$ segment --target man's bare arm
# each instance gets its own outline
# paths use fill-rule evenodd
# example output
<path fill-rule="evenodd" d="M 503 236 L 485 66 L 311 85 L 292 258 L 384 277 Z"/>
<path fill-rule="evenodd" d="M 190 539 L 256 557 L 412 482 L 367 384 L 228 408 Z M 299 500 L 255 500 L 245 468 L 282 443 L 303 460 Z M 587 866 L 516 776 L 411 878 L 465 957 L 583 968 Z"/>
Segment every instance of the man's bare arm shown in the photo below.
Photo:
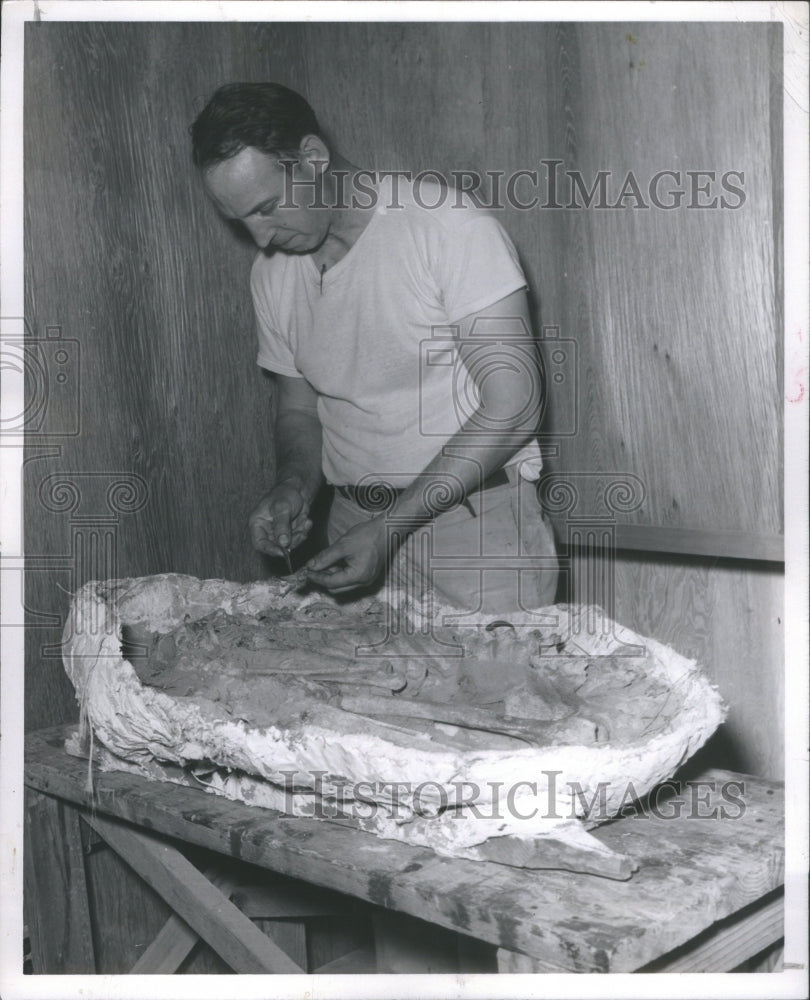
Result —
<path fill-rule="evenodd" d="M 463 501 L 467 494 L 480 486 L 491 474 L 505 465 L 537 432 L 544 392 L 539 359 L 532 335 L 527 295 L 521 290 L 459 322 L 458 340 L 460 355 L 476 384 L 480 401 L 477 408 L 398 500 L 396 511 L 398 524 L 409 522 L 412 530 L 438 513 Z M 440 509 L 431 499 L 442 485 Z"/>
<path fill-rule="evenodd" d="M 275 438 L 276 448 L 276 475 L 274 488 L 259 502 L 250 517 L 250 529 L 254 547 L 268 555 L 279 556 L 301 544 L 312 527 L 308 512 L 322 480 L 321 463 L 321 448 L 322 432 L 317 413 L 317 393 L 304 378 L 296 378 L 275 374 L 276 400 Z"/>

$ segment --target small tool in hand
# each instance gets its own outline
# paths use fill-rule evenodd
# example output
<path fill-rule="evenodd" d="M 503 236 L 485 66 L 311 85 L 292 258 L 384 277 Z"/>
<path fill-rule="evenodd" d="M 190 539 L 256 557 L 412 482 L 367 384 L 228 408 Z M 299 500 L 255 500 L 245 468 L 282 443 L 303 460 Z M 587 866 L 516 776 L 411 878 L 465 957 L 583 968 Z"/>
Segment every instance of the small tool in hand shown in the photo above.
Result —
<path fill-rule="evenodd" d="M 283 553 L 286 565 L 287 575 L 290 576 L 293 574 L 290 551 L 288 547 L 283 547 Z"/>

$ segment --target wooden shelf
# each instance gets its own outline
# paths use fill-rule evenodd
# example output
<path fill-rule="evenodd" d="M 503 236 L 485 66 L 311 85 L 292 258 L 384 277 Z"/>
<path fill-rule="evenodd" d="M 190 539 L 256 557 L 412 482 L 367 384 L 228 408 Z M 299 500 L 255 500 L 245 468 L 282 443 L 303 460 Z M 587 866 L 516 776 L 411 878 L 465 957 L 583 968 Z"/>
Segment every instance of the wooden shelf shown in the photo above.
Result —
<path fill-rule="evenodd" d="M 742 560 L 777 563 L 784 563 L 784 536 L 768 534 L 755 535 L 745 532 L 701 530 L 606 522 L 605 527 L 612 527 L 615 534 L 615 546 L 617 551 L 644 551 L 677 555 Z M 566 521 L 555 520 L 555 525 L 558 529 L 557 537 L 563 545 L 567 535 Z"/>

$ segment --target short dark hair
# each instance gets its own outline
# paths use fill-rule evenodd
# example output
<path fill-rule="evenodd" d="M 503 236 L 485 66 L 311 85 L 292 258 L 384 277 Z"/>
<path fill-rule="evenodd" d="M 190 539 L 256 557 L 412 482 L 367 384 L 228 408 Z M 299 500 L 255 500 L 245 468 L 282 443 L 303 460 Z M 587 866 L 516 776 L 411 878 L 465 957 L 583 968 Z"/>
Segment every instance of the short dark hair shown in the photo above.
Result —
<path fill-rule="evenodd" d="M 275 83 L 230 83 L 217 89 L 191 127 L 193 163 L 201 170 L 229 159 L 248 147 L 252 147 L 264 153 L 278 155 L 295 154 L 304 136 L 311 134 L 322 136 L 315 114 L 305 99 L 295 91 Z"/>

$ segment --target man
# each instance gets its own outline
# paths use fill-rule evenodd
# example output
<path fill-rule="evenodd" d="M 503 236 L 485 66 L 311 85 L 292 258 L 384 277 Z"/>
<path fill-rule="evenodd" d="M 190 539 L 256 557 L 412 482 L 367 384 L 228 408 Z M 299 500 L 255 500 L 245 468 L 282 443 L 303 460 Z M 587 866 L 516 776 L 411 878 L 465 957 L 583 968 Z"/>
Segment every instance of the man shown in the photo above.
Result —
<path fill-rule="evenodd" d="M 525 281 L 513 245 L 495 219 L 432 182 L 416 186 L 358 169 L 331 150 L 308 103 L 297 93 L 271 83 L 220 87 L 192 126 L 193 156 L 211 200 L 225 218 L 242 222 L 260 249 L 250 277 L 259 335 L 258 364 L 275 374 L 277 469 L 275 485 L 254 510 L 249 521 L 255 548 L 273 556 L 288 556 L 311 531 L 310 507 L 324 478 L 336 488 L 328 525 L 329 546 L 306 564 L 310 580 L 337 594 L 387 583 L 423 592 L 429 588 L 449 604 L 490 613 L 537 607 L 553 601 L 557 574 L 552 535 L 539 510 L 533 484 L 540 454 L 535 442 L 532 462 L 523 460 L 537 430 L 543 388 L 531 331 Z"/>

